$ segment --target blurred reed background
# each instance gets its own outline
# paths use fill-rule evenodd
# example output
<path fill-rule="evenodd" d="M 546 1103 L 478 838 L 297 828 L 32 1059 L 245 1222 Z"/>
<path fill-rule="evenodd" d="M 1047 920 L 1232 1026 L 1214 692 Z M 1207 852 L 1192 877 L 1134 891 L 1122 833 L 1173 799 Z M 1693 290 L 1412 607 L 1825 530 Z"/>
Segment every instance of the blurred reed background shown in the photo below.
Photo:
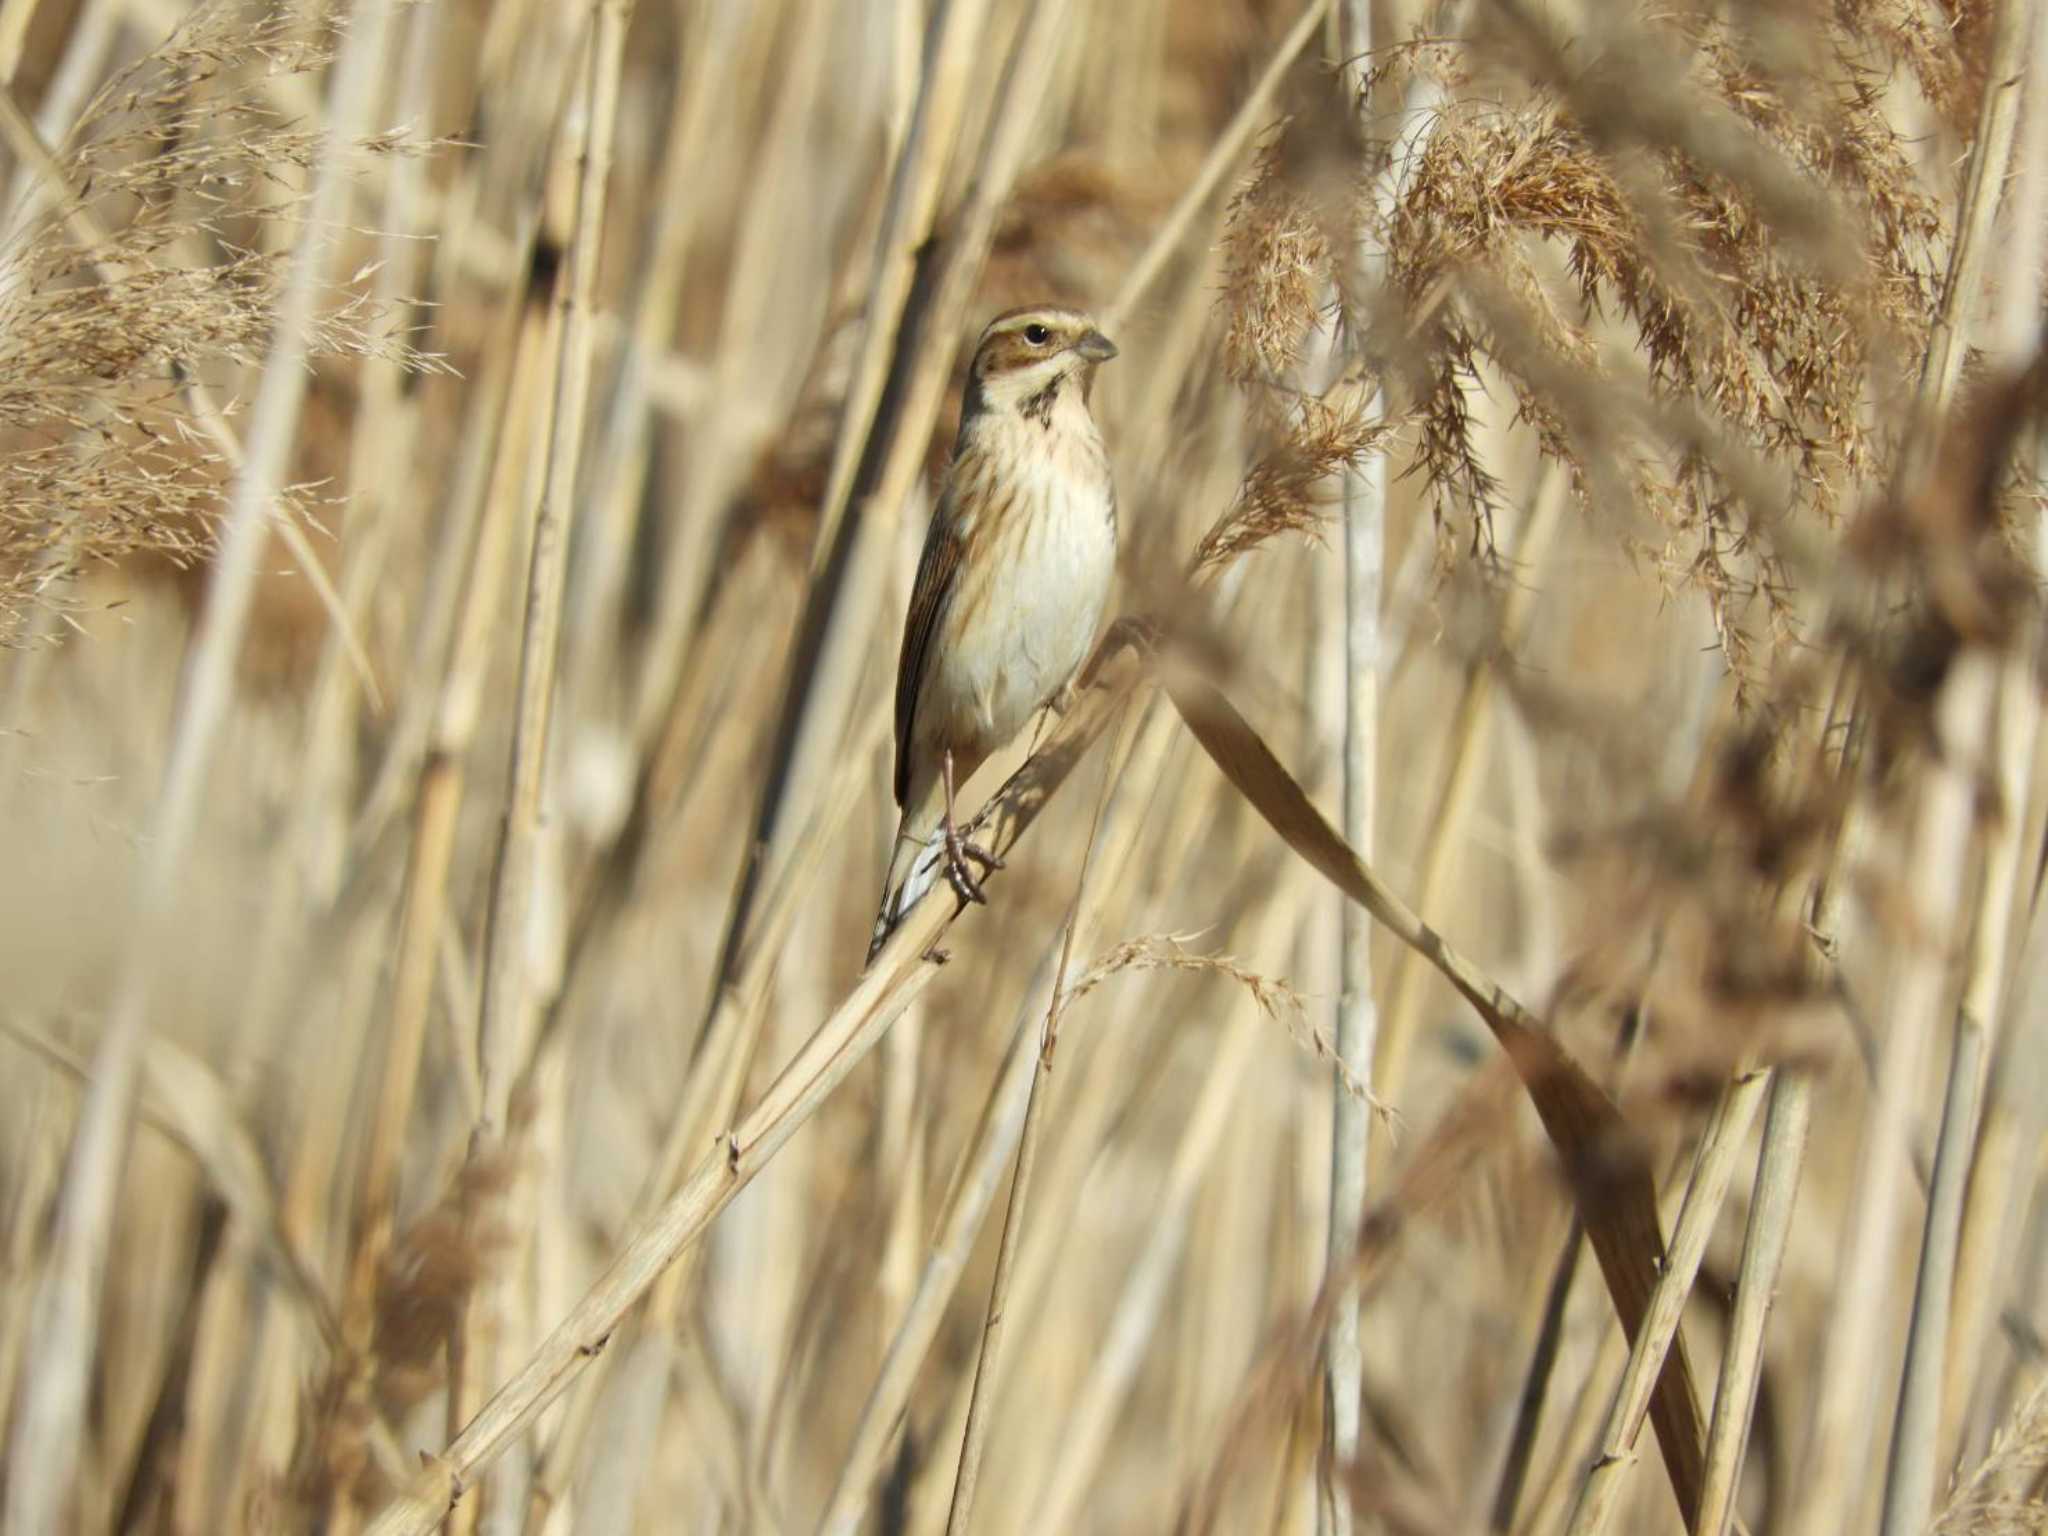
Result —
<path fill-rule="evenodd" d="M 0 0 L 0 124 L 10 208 L 0 262 L 0 1368 L 0 1492 L 8 1531 L 1457 1532 L 2046 1530 L 2048 1223 L 2041 1205 L 2040 277 L 2048 140 L 2048 31 L 2024 0 L 1334 3 L 1330 0 L 426 0 L 405 4 Z M 1042 298 L 1089 306 L 1123 349 L 1096 387 L 1123 504 L 1123 609 L 1154 617 L 1169 690 L 1129 655 L 1046 738 L 994 813 L 1010 866 L 957 924 L 942 892 L 861 975 L 889 831 L 889 702 L 902 611 L 972 336 L 994 311 Z M 1289 796 L 1289 772 L 1444 944 L 1387 903 Z M 969 791 L 977 805 L 1027 756 L 1026 740 Z"/>

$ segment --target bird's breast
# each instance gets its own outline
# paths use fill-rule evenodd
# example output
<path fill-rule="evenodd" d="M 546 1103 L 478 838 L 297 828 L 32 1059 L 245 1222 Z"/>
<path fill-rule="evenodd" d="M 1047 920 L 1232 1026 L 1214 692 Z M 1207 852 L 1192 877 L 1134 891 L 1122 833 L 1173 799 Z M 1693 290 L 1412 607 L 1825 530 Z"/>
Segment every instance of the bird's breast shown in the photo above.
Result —
<path fill-rule="evenodd" d="M 983 493 L 955 510 L 965 548 L 937 659 L 933 698 L 956 745 L 990 752 L 1017 732 L 1033 712 L 1064 688 L 1096 639 L 1114 576 L 1116 544 L 1113 490 L 1099 440 L 1092 434 L 1045 434 L 1035 430 L 1014 447 L 999 436 L 974 446 L 992 456 L 972 481 Z"/>

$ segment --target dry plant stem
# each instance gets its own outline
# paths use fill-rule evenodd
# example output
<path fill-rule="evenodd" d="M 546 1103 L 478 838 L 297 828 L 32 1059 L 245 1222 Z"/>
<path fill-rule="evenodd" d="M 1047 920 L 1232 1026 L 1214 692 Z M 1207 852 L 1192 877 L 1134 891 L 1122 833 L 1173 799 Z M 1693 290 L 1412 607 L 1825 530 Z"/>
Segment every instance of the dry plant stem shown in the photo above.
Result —
<path fill-rule="evenodd" d="M 519 1132 L 509 1119 L 513 1087 L 531 1065 L 537 964 L 532 918 L 544 872 L 540 846 L 570 538 L 579 506 L 578 471 L 594 355 L 593 300 L 602 245 L 629 0 L 592 0 L 584 33 L 582 86 L 570 106 L 560 151 L 563 164 L 575 167 L 574 213 L 565 271 L 555 290 L 556 370 L 540 433 L 547 448 L 531 538 L 504 824 L 491 881 L 476 1037 L 481 1106 L 469 1146 L 472 1163 L 498 1155 Z M 518 1263 L 501 1260 L 463 1302 L 461 1319 L 450 1331 L 448 1410 L 451 1431 L 465 1417 L 485 1381 L 497 1376 L 499 1352 L 513 1348 L 527 1296 Z M 485 1510 L 499 1523 L 516 1517 L 530 1471 L 523 1455 L 502 1465 Z M 458 1514 L 457 1529 L 473 1528 L 478 1504 Z"/>
<path fill-rule="evenodd" d="M 585 537 L 595 546 L 571 595 L 570 688 L 594 694 L 608 661 L 596 639 L 614 621 L 631 545 L 630 526 L 646 481 L 656 419 L 650 384 L 656 361 L 672 343 L 692 246 L 705 200 L 691 193 L 705 163 L 707 138 L 727 98 L 716 89 L 712 71 L 731 68 L 734 29 L 743 24 L 766 25 L 773 9 L 763 6 L 745 13 L 717 8 L 697 9 L 692 17 L 700 32 L 689 52 L 697 58 L 691 73 L 678 87 L 661 156 L 662 188 L 654 203 L 654 226 L 647 238 L 644 272 L 621 343 L 616 394 L 601 433 L 602 446 L 593 465 L 592 494 L 598 538 Z M 693 569 L 662 589 L 684 611 L 694 611 L 701 578 Z M 668 578 L 679 576 L 672 563 Z"/>
<path fill-rule="evenodd" d="M 1759 1068 L 1739 1072 L 1724 1090 L 1703 1134 L 1662 1274 L 1651 1299 L 1645 1323 L 1634 1340 L 1622 1382 L 1608 1416 L 1595 1462 L 1589 1469 L 1568 1529 L 1570 1536 L 1601 1536 L 1618 1501 L 1655 1380 L 1680 1320 L 1733 1175 L 1747 1132 L 1767 1088 L 1769 1074 Z"/>
<path fill-rule="evenodd" d="M 1883 1529 L 1887 1536 L 1907 1536 L 1923 1527 L 1933 1506 L 1937 1479 L 1944 1369 L 1961 1373 L 1973 1363 L 1946 1358 L 1963 1208 L 1976 1145 L 1985 1074 L 2001 1005 L 2008 939 L 2018 887 L 2026 768 L 2031 760 L 2038 708 L 2028 647 L 2002 662 L 2003 699 L 1997 729 L 1999 818 L 1988 830 L 1981 867 L 1968 974 L 1954 1032 L 1942 1120 L 1937 1143 L 1893 1441 Z"/>
<path fill-rule="evenodd" d="M 11 85 L 18 70 L 28 30 L 40 0 L 5 0 L 0 5 L 0 81 Z"/>
<path fill-rule="evenodd" d="M 199 1164 L 223 1198 L 277 1264 L 289 1284 L 285 1287 L 313 1336 L 324 1345 L 333 1345 L 338 1335 L 335 1316 L 316 1269 L 286 1225 L 255 1139 L 243 1124 L 226 1085 L 204 1063 L 167 1041 L 151 1040 L 145 1050 L 137 1117 L 177 1144 Z M 0 1018 L 0 1030 L 83 1083 L 90 1080 L 89 1063 L 34 1023 L 12 1016 Z"/>
<path fill-rule="evenodd" d="M 465 768 L 489 646 L 489 625 L 511 558 L 504 546 L 516 514 L 510 503 L 517 496 L 527 451 L 515 432 L 501 438 L 500 472 L 511 484 L 490 499 L 499 506 L 479 541 L 465 619 L 441 693 L 442 707 L 434 744 L 423 763 L 416 799 L 382 1052 L 383 1068 L 363 1149 L 344 1322 L 348 1347 L 360 1354 L 370 1347 L 377 1284 L 391 1239 L 400 1160 L 411 1119 L 442 938 L 458 817 L 466 788 Z M 525 418 L 524 390 L 516 389 L 506 418 L 515 424 Z M 535 352 L 545 352 L 537 334 L 545 328 L 542 315 L 534 314 Z M 536 368 L 522 377 L 543 377 Z"/>
<path fill-rule="evenodd" d="M 502 481 L 506 423 L 524 423 L 533 379 L 552 376 L 551 355 L 534 352 L 528 311 L 536 299 L 545 304 L 548 294 L 534 294 L 529 283 L 506 293 L 468 397 L 458 436 L 459 454 L 447 480 L 446 509 L 421 598 L 408 665 L 414 678 L 438 684 L 407 689 L 389 730 L 388 743 L 351 830 L 350 863 L 362 864 L 419 786 L 436 731 L 442 728 L 449 671 L 455 669 L 454 650 L 475 606 L 475 574 L 487 564 L 479 547 L 486 506 L 495 506 L 493 481 Z M 537 220 L 518 244 L 522 254 L 529 253 Z M 523 495 L 522 481 L 512 487 Z"/>
<path fill-rule="evenodd" d="M 1895 1228 L 1898 1160 L 1904 1154 L 1908 1083 L 1887 1082 L 1881 1062 L 1877 1094 L 1866 1129 L 1844 1263 L 1844 1303 L 1833 1311 L 1823 1349 L 1812 1428 L 1796 1485 L 1793 1530 L 1830 1533 L 1841 1528 L 1852 1490 L 1849 1470 L 1864 1457 L 1870 1434 L 1870 1396 L 1854 1364 L 1871 1359 L 1880 1321 L 1876 1315 L 1881 1266 L 1887 1261 Z M 1916 393 L 1915 420 L 1894 483 L 1910 496 L 1931 460 L 1931 449 L 1961 373 L 1968 324 L 1983 282 L 1991 234 L 2014 142 L 2019 105 L 2018 70 L 2029 6 L 2008 3 L 1997 7 L 1989 65 L 1944 293 L 1932 325 Z M 1900 1007 L 1886 1043 L 1886 1062 L 1901 1058 L 1917 1070 L 1931 1020 L 1922 1016 L 1902 1030 L 1898 1024 L 1911 1017 Z M 1941 976 L 1923 976 L 1928 964 L 1906 964 L 1914 995 L 1930 1013 L 1938 1004 Z M 1961 844 L 1936 853 L 1938 879 L 1949 888 L 1960 881 Z M 1966 657 L 1972 691 L 1982 691 L 1985 708 L 1996 683 L 1976 676 L 1991 664 Z M 1925 909 L 1946 919 L 1959 892 L 1951 889 L 1950 900 L 1925 902 Z M 1953 805 L 1953 771 L 1940 776 L 1940 799 Z M 1961 667 L 1952 670 L 1944 693 L 1962 688 Z M 1937 791 L 1929 789 L 1923 817 L 1934 818 Z M 1981 739 L 1983 721 L 1958 723 Z M 1893 1137 L 1893 1146 L 1879 1148 L 1879 1136 Z"/>
<path fill-rule="evenodd" d="M 1020 1239 L 1061 1021 L 1067 1001 L 1066 989 L 1076 929 L 1081 923 L 1089 873 L 1120 754 L 1113 752 L 1105 761 L 1105 771 L 1065 927 L 1044 1022 L 1037 1063 L 1026 1102 L 1022 1131 L 976 1364 L 947 1526 L 948 1536 L 967 1536 L 986 1438 L 1012 1273 Z M 1127 730 L 1131 718 L 1127 709 L 1122 721 Z"/>
<path fill-rule="evenodd" d="M 264 534 L 285 475 L 308 378 L 305 359 L 318 296 L 325 285 L 330 230 L 347 196 L 345 153 L 366 127 L 383 51 L 385 12 L 372 6 L 346 34 L 337 66 L 328 146 L 321 155 L 307 221 L 278 309 L 275 337 L 256 396 L 247 454 L 236 480 L 205 607 L 188 663 L 180 709 L 137 893 L 135 916 L 69 1162 L 48 1265 L 36 1299 L 34 1337 L 23 1367 L 25 1387 L 8 1459 L 6 1525 L 23 1532 L 59 1529 L 83 1434 L 83 1416 L 112 1219 L 125 1156 L 147 1010 L 171 930 L 185 860 L 221 721 L 225 716 Z"/>
<path fill-rule="evenodd" d="M 1963 874 L 1971 843 L 1975 780 L 1998 678 L 1997 660 L 1977 650 L 1964 650 L 1952 663 L 1937 706 L 1940 759 L 1927 768 L 1909 855 L 1917 879 L 1909 892 L 1912 942 L 1901 952 L 1865 1130 L 1834 1319 L 1828 1334 L 1813 1433 L 1800 1478 L 1801 1501 L 1792 1529 L 1816 1533 L 1843 1530 L 1859 1483 L 1850 1470 L 1862 1462 L 1870 1442 L 1874 1404 L 1860 1371 L 1849 1364 L 1878 1358 L 1885 1290 L 1901 1213 L 1914 1107 L 1947 985 L 1954 915 L 1961 906 Z"/>
<path fill-rule="evenodd" d="M 939 0 L 928 25 L 926 65 L 907 138 L 895 167 L 865 307 L 866 324 L 861 351 L 847 395 L 814 550 L 813 576 L 820 574 L 852 496 L 859 463 L 880 414 L 897 333 L 911 298 L 922 246 L 935 227 L 947 162 L 967 100 L 990 7 L 989 0 Z"/>
<path fill-rule="evenodd" d="M 1516 1421 L 1504 1454 L 1487 1530 L 1502 1534 L 1515 1528 L 1515 1513 L 1520 1504 L 1541 1422 L 1542 1408 L 1554 1374 L 1572 1288 L 1584 1246 L 1584 1227 L 1575 1214 L 1570 1220 L 1545 1295 L 1542 1314 L 1528 1368 L 1524 1374 Z"/>
<path fill-rule="evenodd" d="M 584 110 L 571 116 L 587 136 L 571 152 L 580 169 L 568 278 L 560 289 L 562 342 L 548 427 L 550 443 L 545 485 L 534 525 L 522 642 L 508 809 L 492 887 L 479 1034 L 483 1105 L 480 1124 L 489 1134 L 502 1131 L 513 1081 L 523 1065 L 531 1004 L 530 920 L 539 872 L 540 812 L 546 769 L 569 542 L 578 505 L 577 475 L 593 359 L 592 307 L 605 218 L 606 188 L 612 161 L 621 65 L 632 0 L 594 0 Z"/>
<path fill-rule="evenodd" d="M 937 968 L 923 957 L 959 914 L 952 903 L 928 898 L 912 910 L 845 1000 L 807 1041 L 765 1094 L 632 1238 L 577 1306 L 426 1472 L 417 1486 L 385 1511 L 373 1528 L 380 1536 L 422 1536 L 437 1523 L 469 1479 L 604 1348 L 613 1330 L 674 1259 L 692 1244 L 856 1065 L 896 1017 L 928 984 Z M 1070 711 L 1046 746 L 1014 776 L 987 813 L 984 842 L 1006 856 L 1106 725 L 1117 701 L 1100 689 Z"/>
<path fill-rule="evenodd" d="M 510 349 L 510 394 L 505 399 L 492 487 L 481 500 L 491 510 L 474 548 L 469 582 L 438 698 L 433 738 L 420 769 L 383 1049 L 384 1070 L 364 1151 L 348 1309 L 352 1345 L 364 1345 L 378 1268 L 389 1240 L 398 1169 L 424 1044 L 442 935 L 457 823 L 466 788 L 466 765 L 476 726 L 503 581 L 511 561 L 510 541 L 525 480 L 528 440 L 519 428 L 533 416 L 533 384 L 546 375 L 548 325 L 539 305 L 528 304 L 522 342 Z"/>
<path fill-rule="evenodd" d="M 1344 839 L 1369 862 L 1373 853 L 1381 648 L 1380 621 L 1385 554 L 1386 460 L 1376 454 L 1341 475 L 1344 525 L 1344 669 L 1341 814 Z M 1331 1536 L 1349 1536 L 1354 1523 L 1348 1491 L 1349 1469 L 1358 1456 L 1362 1362 L 1357 1291 L 1350 1287 L 1334 1298 L 1325 1339 L 1327 1410 L 1318 1524 Z M 1340 928 L 1339 987 L 1334 1024 L 1338 1070 L 1371 1089 L 1378 1019 L 1372 988 L 1371 917 L 1337 892 Z M 1332 1125 L 1328 1265 L 1333 1276 L 1353 1267 L 1369 1191 L 1370 1105 L 1336 1087 Z M 1340 67 L 1335 85 L 1348 102 L 1364 90 L 1363 61 L 1372 46 L 1370 5 L 1363 0 L 1339 0 L 1334 13 Z M 1384 254 L 1369 236 L 1347 262 L 1360 283 L 1376 286 L 1384 280 Z M 1377 390 L 1366 407 L 1366 420 L 1376 425 L 1383 413 Z M 1384 190 L 1376 201 L 1384 206 L 1392 197 Z"/>
<path fill-rule="evenodd" d="M 1938 426 L 1947 413 L 1968 352 L 1969 330 L 1991 256 L 1992 235 L 2015 145 L 2030 21 L 2036 8 L 2025 0 L 2010 0 L 1995 7 L 1991 49 L 1968 174 L 1959 210 L 1946 287 L 1929 336 L 1928 351 L 1916 388 L 1914 430 L 1902 454 L 1899 484 L 1908 494 L 1917 491 L 1919 477 L 1929 469 Z"/>
<path fill-rule="evenodd" d="M 1795 1208 L 1811 1116 L 1813 1087 L 1810 1072 L 1783 1066 L 1773 1072 L 1752 1203 L 1709 1430 L 1701 1509 L 1693 1536 L 1725 1536 L 1732 1527 L 1737 1492 L 1761 1378 L 1765 1332 Z"/>
<path fill-rule="evenodd" d="M 2017 1137 L 2009 1107 L 2014 1098 L 2014 1030 L 2000 1028 L 2004 995 L 2026 996 L 2018 967 L 2028 965 L 2027 915 L 2014 916 L 2021 895 L 2019 851 L 2042 847 L 2043 782 L 2036 772 L 2040 703 L 2028 677 L 2042 628 L 2034 613 L 2010 645 L 2000 703 L 1997 799 L 1987 844 L 1969 974 L 1959 1014 L 1949 1089 L 1953 1103 L 1967 1030 L 1984 1058 L 2006 1068 L 2003 1088 L 1982 1110 L 1959 1212 L 1937 1423 L 1931 1437 L 1935 1471 L 1956 1465 L 1967 1406 L 1993 1377 L 1985 1367 L 1995 1292 L 2003 1287 L 2010 1249 L 2005 1235 L 2018 1226 Z M 1995 309 L 1983 340 L 1987 372 L 2012 376 L 2032 366 L 2044 335 L 2038 276 L 2048 232 L 2042 226 L 2048 183 L 2048 35 L 2035 6 L 2022 27 L 2024 139 L 2015 145 L 2015 167 L 1992 289 Z M 2017 454 L 2024 483 L 2030 482 L 2038 505 L 2043 483 L 2043 435 L 2038 425 Z M 2048 547 L 2048 521 L 2037 514 L 2033 552 L 2037 570 Z M 1938 1155 L 1923 1266 L 1934 1247 L 1931 1209 L 1940 1192 L 1944 1169 Z M 1989 1070 L 1981 1066 L 1968 1074 L 1970 1091 L 1982 1098 Z M 2018 966 L 2009 966 L 2004 949 L 2016 940 L 2021 945 Z M 1950 1134 L 1945 1110 L 1943 1145 Z"/>
<path fill-rule="evenodd" d="M 1416 911 L 1426 919 L 1440 911 L 1487 753 L 1487 739 L 1496 676 L 1491 657 L 1482 656 L 1467 665 L 1465 681 L 1447 737 L 1445 765 L 1420 856 Z M 1565 472 L 1546 458 L 1527 527 L 1514 554 L 1519 569 L 1503 601 L 1497 646 L 1502 655 L 1512 654 L 1526 630 L 1539 580 L 1568 495 Z M 1389 1102 L 1399 1104 L 1420 1016 L 1427 971 L 1419 955 L 1405 950 L 1396 962 L 1393 988 L 1374 1070 L 1375 1091 Z"/>
<path fill-rule="evenodd" d="M 849 1536 L 858 1522 L 919 1369 L 937 1333 L 947 1303 L 972 1250 L 997 1184 L 1022 1133 L 1023 1115 L 1034 1078 L 1046 1004 L 1036 1001 L 1041 993 L 1050 1002 L 1050 975 L 1067 943 L 1063 929 L 1059 950 L 1047 955 L 1014 1030 L 1011 1045 L 937 1228 L 941 1235 L 927 1257 L 913 1299 L 897 1331 L 871 1390 L 818 1529 L 820 1536 Z M 1113 762 L 1109 776 L 1118 785 L 1157 785 L 1165 752 L 1178 735 L 1171 712 L 1154 705 L 1129 734 L 1130 748 Z M 1110 807 L 1093 859 L 1104 870 L 1098 885 L 1104 894 L 1083 917 L 1101 912 L 1134 864 L 1144 819 L 1141 806 Z M 1029 1319 L 1035 1287 L 1028 1253 L 1010 1287 L 1010 1310 Z M 1058 1230 L 1064 1223 L 1057 1211 L 1048 1211 L 1039 1230 Z M 1162 846 L 1193 847 L 1192 831 L 1187 838 L 1167 837 Z"/>

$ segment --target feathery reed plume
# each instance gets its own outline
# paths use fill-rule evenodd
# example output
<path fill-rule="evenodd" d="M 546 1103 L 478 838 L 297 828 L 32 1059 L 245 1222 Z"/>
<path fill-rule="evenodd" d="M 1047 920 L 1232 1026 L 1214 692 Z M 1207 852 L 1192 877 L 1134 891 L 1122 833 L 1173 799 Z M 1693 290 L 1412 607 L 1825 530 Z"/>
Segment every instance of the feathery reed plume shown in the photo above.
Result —
<path fill-rule="evenodd" d="M 0 646 L 24 639 L 35 607 L 73 602 L 72 579 L 85 567 L 147 552 L 184 565 L 206 554 L 226 472 L 224 456 L 184 390 L 184 382 L 232 383 L 235 369 L 259 363 L 271 335 L 291 247 L 263 233 L 295 223 L 305 198 L 295 186 L 321 153 L 325 135 L 288 119 L 265 92 L 277 79 L 314 75 L 327 65 L 330 49 L 294 6 L 275 5 L 250 17 L 241 6 L 219 0 L 201 7 L 165 43 L 126 68 L 98 93 L 56 157 L 63 189 L 32 183 L 0 246 L 0 583 Z M 392 317 L 360 291 L 341 289 L 316 319 L 308 346 L 312 357 L 386 361 L 416 372 L 442 366 L 391 328 Z M 354 145 L 363 162 L 431 147 L 397 130 Z M 278 515 L 306 518 L 319 503 L 315 485 L 289 489 Z"/>

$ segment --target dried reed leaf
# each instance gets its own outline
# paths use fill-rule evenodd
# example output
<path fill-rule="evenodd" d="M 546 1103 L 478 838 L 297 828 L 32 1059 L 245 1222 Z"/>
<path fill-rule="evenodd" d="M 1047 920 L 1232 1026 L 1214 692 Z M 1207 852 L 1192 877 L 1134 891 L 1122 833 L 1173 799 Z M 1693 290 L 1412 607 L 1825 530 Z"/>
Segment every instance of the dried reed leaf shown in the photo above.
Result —
<path fill-rule="evenodd" d="M 1193 734 L 1234 786 L 1305 861 L 1429 960 L 1477 1011 L 1513 1063 L 1563 1165 L 1618 1314 L 1632 1340 L 1641 1328 L 1665 1257 L 1654 1181 L 1636 1146 L 1636 1136 L 1610 1098 L 1537 1020 L 1408 911 L 1381 883 L 1329 823 L 1250 725 L 1214 686 L 1169 663 L 1159 669 L 1167 691 Z M 1675 1494 L 1689 1525 L 1698 1507 L 1704 1470 L 1704 1425 L 1682 1332 L 1674 1340 L 1652 1397 L 1651 1416 Z"/>

